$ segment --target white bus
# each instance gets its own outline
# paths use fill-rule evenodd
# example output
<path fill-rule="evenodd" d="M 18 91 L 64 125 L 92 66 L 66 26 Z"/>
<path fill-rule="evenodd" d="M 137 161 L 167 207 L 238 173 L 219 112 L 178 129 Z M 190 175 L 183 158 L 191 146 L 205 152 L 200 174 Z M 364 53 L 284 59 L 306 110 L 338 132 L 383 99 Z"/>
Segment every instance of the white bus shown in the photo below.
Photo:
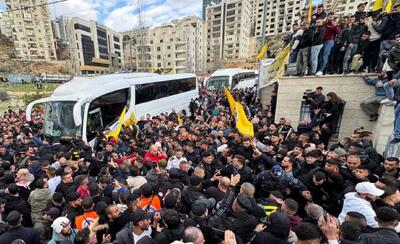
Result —
<path fill-rule="evenodd" d="M 214 72 L 211 76 L 206 79 L 206 85 L 209 90 L 221 90 L 225 85 L 229 89 L 241 88 L 252 87 L 256 84 L 256 80 L 257 76 L 255 71 L 251 70 L 236 68 L 230 69 L 221 69 Z"/>
<path fill-rule="evenodd" d="M 114 74 L 95 77 L 91 78 L 83 77 L 76 77 L 72 80 L 56 88 L 50 97 L 41 99 L 31 103 L 27 107 L 26 115 L 29 122 L 31 118 L 32 109 L 35 104 L 44 104 L 45 108 L 44 125 L 45 134 L 50 137 L 69 137 L 82 136 L 82 139 L 93 146 L 96 134 L 101 132 L 107 127 L 113 128 L 117 123 L 116 123 L 124 107 L 127 106 L 126 119 L 134 112 L 137 118 L 145 114 L 157 115 L 175 108 L 177 112 L 184 109 L 187 110 L 190 99 L 198 96 L 197 82 L 195 74 L 160 75 L 152 73 L 131 73 L 129 74 Z"/>

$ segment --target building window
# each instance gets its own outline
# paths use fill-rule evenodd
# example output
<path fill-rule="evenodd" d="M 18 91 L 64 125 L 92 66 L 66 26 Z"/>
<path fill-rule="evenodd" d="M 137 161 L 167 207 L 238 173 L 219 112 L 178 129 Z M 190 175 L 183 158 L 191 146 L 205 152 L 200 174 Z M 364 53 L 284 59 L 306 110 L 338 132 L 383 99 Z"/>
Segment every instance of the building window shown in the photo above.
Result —
<path fill-rule="evenodd" d="M 90 28 L 86 26 L 81 24 L 75 23 L 74 25 L 74 29 L 77 29 L 82 30 L 87 32 L 91 32 Z"/>
<path fill-rule="evenodd" d="M 227 7 L 225 8 L 230 9 L 235 7 L 235 3 L 230 3 L 232 4 L 227 4 Z"/>

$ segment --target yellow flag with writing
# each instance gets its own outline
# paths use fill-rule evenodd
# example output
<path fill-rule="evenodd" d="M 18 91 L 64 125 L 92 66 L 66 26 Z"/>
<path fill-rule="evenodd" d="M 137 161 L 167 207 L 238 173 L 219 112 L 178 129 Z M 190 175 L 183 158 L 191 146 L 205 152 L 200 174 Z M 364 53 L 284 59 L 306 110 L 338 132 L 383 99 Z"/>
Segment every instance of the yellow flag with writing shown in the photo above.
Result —
<path fill-rule="evenodd" d="M 240 133 L 246 136 L 252 137 L 254 136 L 254 132 L 253 125 L 247 118 L 243 107 L 240 103 L 236 102 L 235 101 L 236 121 L 236 127 Z"/>
<path fill-rule="evenodd" d="M 310 0 L 309 4 L 308 15 L 308 22 L 311 22 L 312 18 L 313 5 L 312 0 Z"/>
<path fill-rule="evenodd" d="M 232 95 L 228 89 L 224 86 L 224 92 L 227 98 L 229 104 L 230 110 L 232 115 L 235 116 L 235 101 Z"/>
<path fill-rule="evenodd" d="M 111 137 L 117 140 L 119 135 L 122 128 L 122 127 L 124 120 L 126 112 L 126 106 L 125 106 L 119 118 L 118 123 L 114 130 L 111 131 L 107 134 L 106 135 L 107 140 Z"/>

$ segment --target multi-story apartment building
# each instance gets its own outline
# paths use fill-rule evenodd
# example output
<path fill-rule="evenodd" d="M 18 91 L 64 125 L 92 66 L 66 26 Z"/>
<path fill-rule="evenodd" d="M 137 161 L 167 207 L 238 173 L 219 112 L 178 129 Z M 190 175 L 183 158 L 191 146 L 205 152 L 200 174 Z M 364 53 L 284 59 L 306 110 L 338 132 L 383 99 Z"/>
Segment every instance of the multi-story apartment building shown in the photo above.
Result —
<path fill-rule="evenodd" d="M 219 3 L 222 1 L 220 0 L 203 0 L 202 11 L 202 17 L 204 21 L 206 18 L 206 9 L 209 4 L 214 3 Z"/>
<path fill-rule="evenodd" d="M 269 0 L 267 2 L 265 28 L 266 35 L 269 36 L 284 33 L 291 30 L 291 25 L 299 21 L 300 17 L 299 15 L 301 10 L 303 6 L 303 1 L 299 0 Z M 254 0 L 253 7 L 256 11 L 255 22 L 255 35 L 258 37 L 262 37 L 263 33 L 262 34 L 264 19 L 264 0 Z"/>
<path fill-rule="evenodd" d="M 205 45 L 205 28 L 204 21 L 196 17 L 186 17 L 185 19 L 173 20 L 169 23 L 152 29 L 138 29 L 123 33 L 124 37 L 124 50 L 126 62 L 132 68 L 140 72 L 147 72 L 157 70 L 168 73 L 199 72 L 204 71 L 205 55 L 206 48 Z"/>
<path fill-rule="evenodd" d="M 362 0 L 326 0 L 324 4 L 327 11 L 332 11 L 341 16 L 345 16 L 354 14 L 357 10 L 357 6 L 360 4 L 368 1 Z M 368 6 L 371 7 L 374 5 L 375 1 L 373 0 L 371 1 L 370 1 Z M 388 1 L 384 1 L 385 3 Z"/>
<path fill-rule="evenodd" d="M 48 61 L 52 60 L 56 60 L 56 54 L 53 36 L 49 14 L 47 0 L 26 0 L 22 1 L 18 0 L 4 0 L 9 11 L 9 16 L 12 29 L 12 38 L 13 40 L 17 58 L 31 60 L 44 60 Z M 21 11 L 13 11 L 17 9 Z"/>
<path fill-rule="evenodd" d="M 207 70 L 213 70 L 222 67 L 225 62 L 244 60 L 249 57 L 249 45 L 250 39 L 252 22 L 251 24 L 252 5 L 250 0 L 223 0 L 218 4 L 212 4 L 208 5 L 206 11 L 207 33 Z"/>
<path fill-rule="evenodd" d="M 72 66 L 76 73 L 87 74 L 99 74 L 111 72 L 116 70 L 122 68 L 123 62 L 122 35 L 112 30 L 93 21 L 89 21 L 78 18 L 72 18 L 67 24 L 67 30 L 69 38 Z"/>
<path fill-rule="evenodd" d="M 8 37 L 10 37 L 12 35 L 12 31 L 10 18 L 8 13 L 6 12 L 4 13 L 0 13 L 0 33 Z"/>

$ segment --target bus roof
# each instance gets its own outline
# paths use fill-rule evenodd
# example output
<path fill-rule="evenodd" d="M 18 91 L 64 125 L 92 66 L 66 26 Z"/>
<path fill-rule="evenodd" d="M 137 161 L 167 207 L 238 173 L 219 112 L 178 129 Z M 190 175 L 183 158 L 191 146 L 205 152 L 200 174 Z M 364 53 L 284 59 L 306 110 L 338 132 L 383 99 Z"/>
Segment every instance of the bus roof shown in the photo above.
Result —
<path fill-rule="evenodd" d="M 213 73 L 212 73 L 210 77 L 223 76 L 233 76 L 240 73 L 255 72 L 254 70 L 243 69 L 239 68 L 230 68 L 228 69 L 221 69 L 217 70 Z"/>
<path fill-rule="evenodd" d="M 161 75 L 153 73 L 125 73 L 123 74 L 112 74 L 93 77 L 75 77 L 70 81 L 56 88 L 50 98 L 50 99 L 65 100 L 79 100 L 86 98 L 97 97 L 97 95 L 101 95 L 120 89 L 126 88 L 136 84 L 142 84 L 162 81 L 176 79 L 188 78 L 195 77 L 195 75 L 190 73 L 171 75 Z"/>

